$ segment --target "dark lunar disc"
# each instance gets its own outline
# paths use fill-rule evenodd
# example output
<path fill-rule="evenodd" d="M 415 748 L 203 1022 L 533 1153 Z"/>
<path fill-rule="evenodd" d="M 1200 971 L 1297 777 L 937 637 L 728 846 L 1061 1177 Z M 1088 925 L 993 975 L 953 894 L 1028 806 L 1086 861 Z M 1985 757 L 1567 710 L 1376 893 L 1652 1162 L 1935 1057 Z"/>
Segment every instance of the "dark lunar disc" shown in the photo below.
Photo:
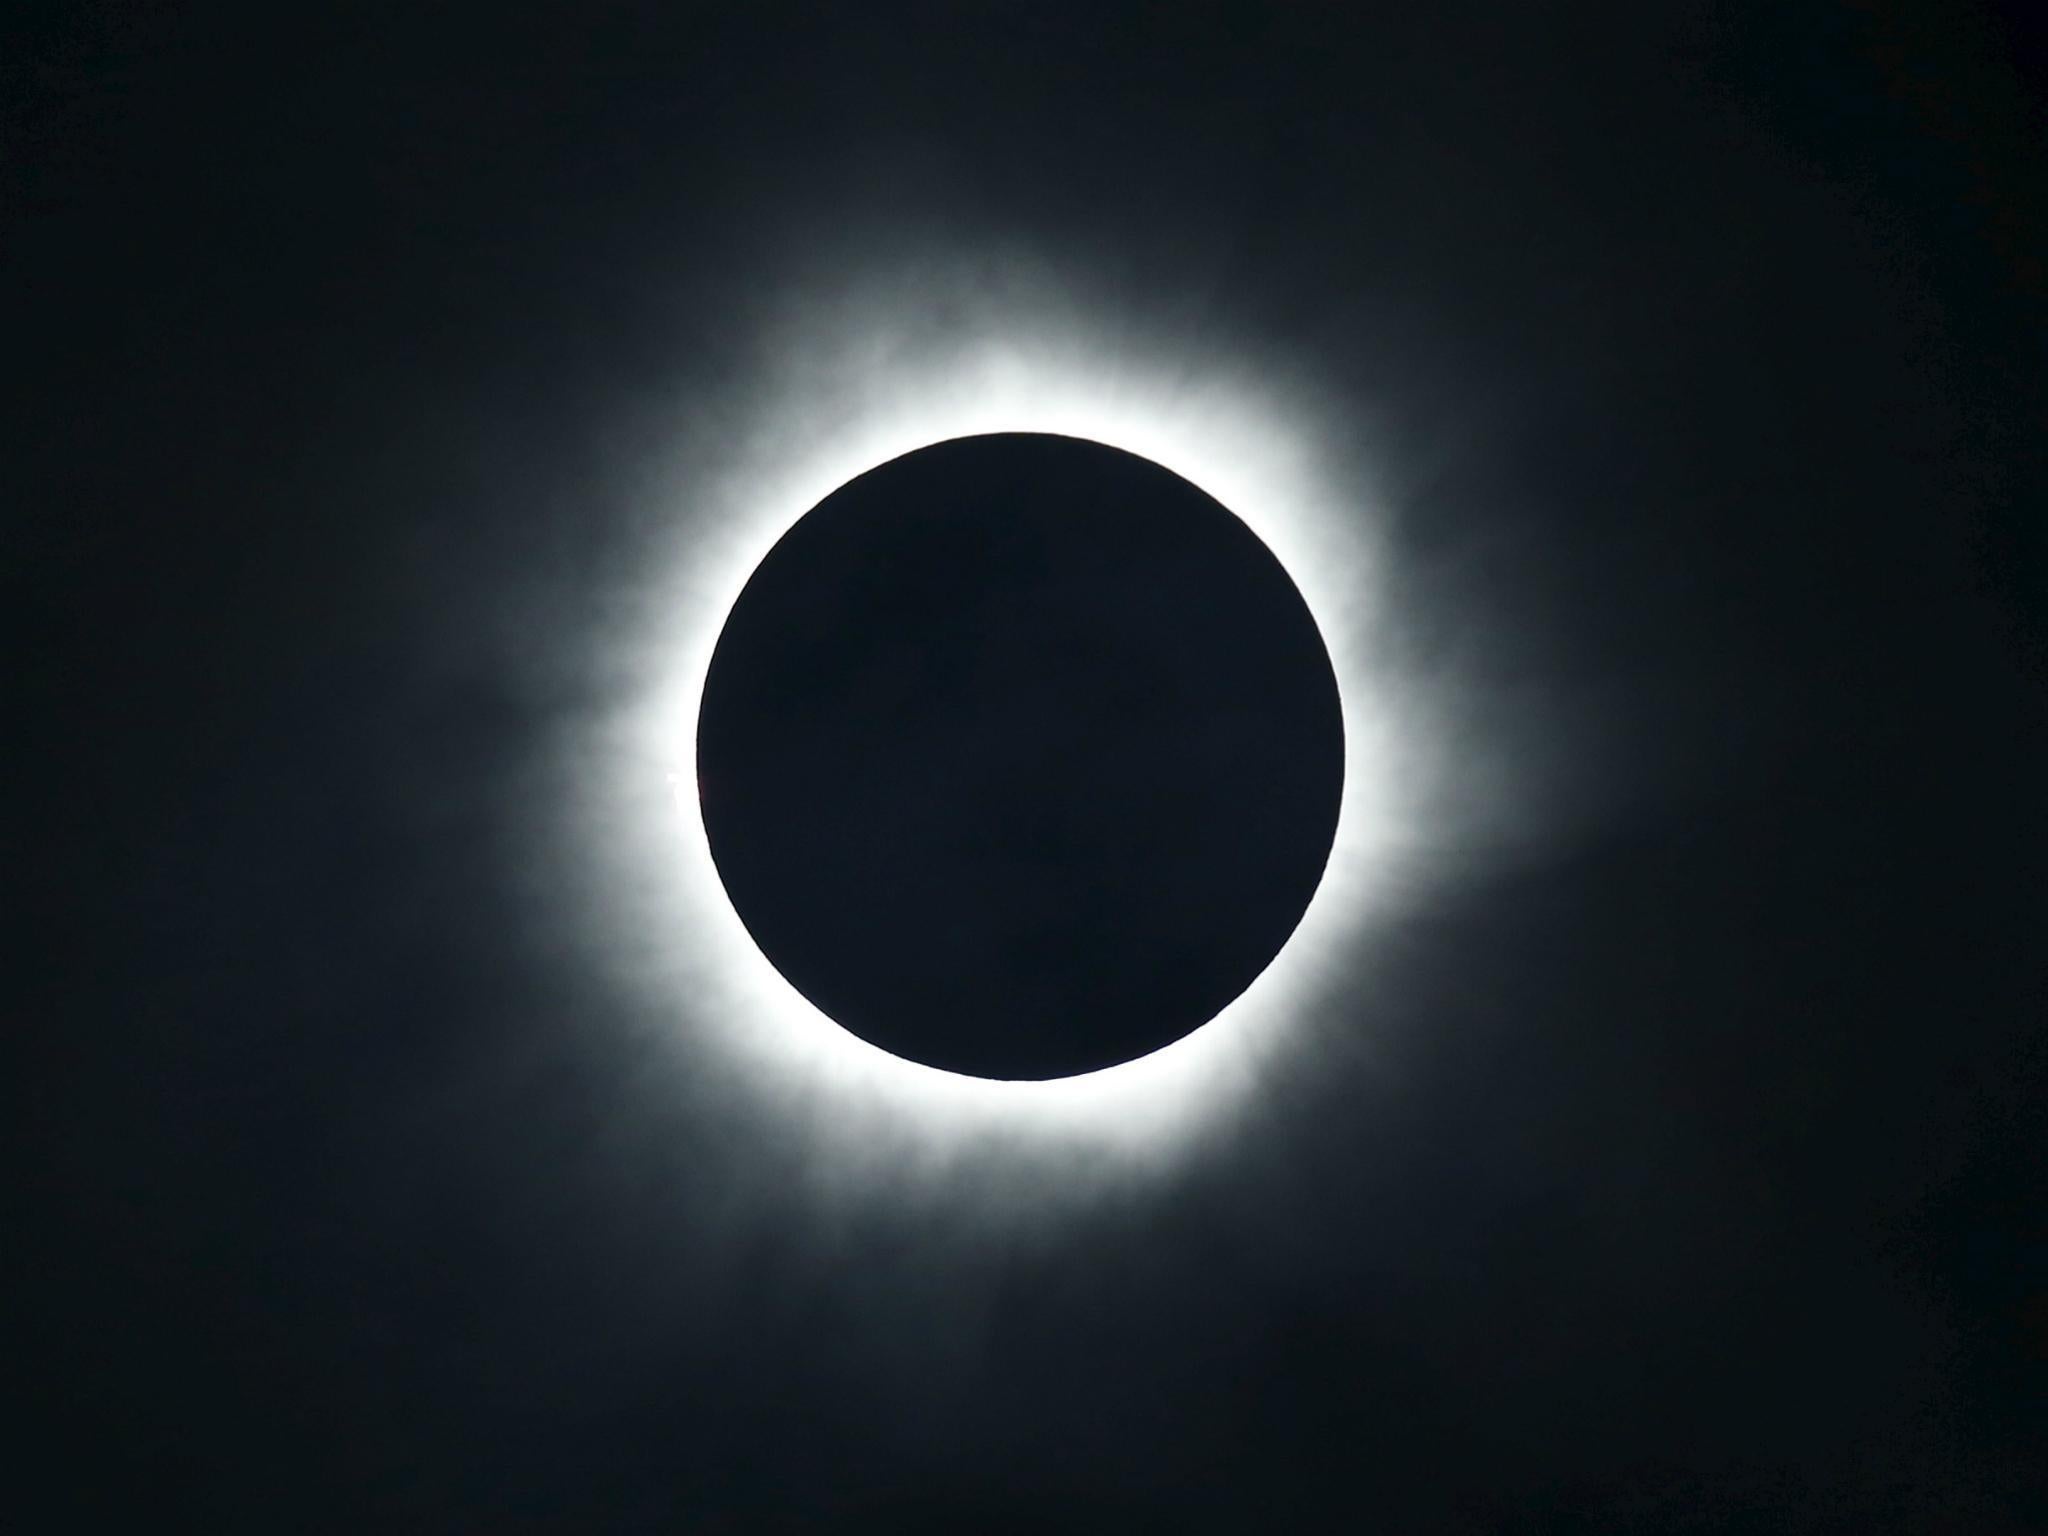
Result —
<path fill-rule="evenodd" d="M 1087 1072 L 1148 1054 L 1197 1028 L 1248 987 L 1294 930 L 1320 879 L 1334 836 L 1343 776 L 1343 725 L 1332 663 L 1302 598 L 1270 551 L 1230 511 L 1162 466 L 1096 443 L 1049 435 L 1001 434 L 941 442 L 882 465 L 827 496 L 770 551 L 735 603 L 710 664 L 697 737 L 700 798 L 712 855 L 739 916 L 773 965 L 831 1020 L 899 1057 L 985 1078 L 1042 1079 Z"/>

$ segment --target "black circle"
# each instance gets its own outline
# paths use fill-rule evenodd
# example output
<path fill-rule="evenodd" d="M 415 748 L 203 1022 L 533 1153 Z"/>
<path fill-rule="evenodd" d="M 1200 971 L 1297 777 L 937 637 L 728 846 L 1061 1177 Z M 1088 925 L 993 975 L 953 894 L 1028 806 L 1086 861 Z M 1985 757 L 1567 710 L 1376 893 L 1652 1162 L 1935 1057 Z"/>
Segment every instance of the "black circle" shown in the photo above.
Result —
<path fill-rule="evenodd" d="M 1199 1027 L 1252 983 L 1296 927 L 1320 879 L 1334 835 L 1343 776 L 1342 716 L 1331 660 L 1302 598 L 1274 556 L 1237 517 L 1187 481 L 1151 461 L 1090 441 L 1034 433 L 951 439 L 897 458 L 840 487 L 792 527 L 760 563 L 729 616 L 709 666 L 698 733 L 699 793 L 712 856 L 738 914 L 771 964 L 830 1019 L 896 1056 L 979 1077 L 1040 1080 L 1086 1072 L 1145 1055 Z"/>

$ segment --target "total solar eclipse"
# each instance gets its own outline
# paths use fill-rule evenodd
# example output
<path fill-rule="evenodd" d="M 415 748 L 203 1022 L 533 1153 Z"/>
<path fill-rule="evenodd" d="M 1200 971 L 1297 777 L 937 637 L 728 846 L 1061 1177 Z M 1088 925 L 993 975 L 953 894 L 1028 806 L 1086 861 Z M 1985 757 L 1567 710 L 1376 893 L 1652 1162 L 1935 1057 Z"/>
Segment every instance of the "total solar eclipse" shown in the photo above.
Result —
<path fill-rule="evenodd" d="M 829 1020 L 895 1056 L 960 1074 L 1009 1080 L 1069 1077 L 1145 1056 L 1197 1029 L 1247 988 L 1288 940 L 1317 888 L 1335 836 L 1344 775 L 1344 728 L 1332 660 L 1301 594 L 1273 554 L 1231 510 L 1162 465 L 1096 442 L 1043 434 L 1005 433 L 952 439 L 902 455 L 846 483 L 797 521 L 755 569 L 728 616 L 707 670 L 697 733 L 698 790 L 711 857 L 735 911 L 769 962 Z"/>

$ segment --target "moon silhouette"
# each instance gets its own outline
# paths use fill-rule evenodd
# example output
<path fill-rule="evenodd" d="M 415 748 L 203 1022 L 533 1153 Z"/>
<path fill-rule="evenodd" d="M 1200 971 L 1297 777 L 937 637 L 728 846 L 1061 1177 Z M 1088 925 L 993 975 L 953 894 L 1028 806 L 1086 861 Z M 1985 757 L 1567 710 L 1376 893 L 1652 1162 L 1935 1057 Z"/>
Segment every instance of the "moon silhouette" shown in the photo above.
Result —
<path fill-rule="evenodd" d="M 1066 1078 L 1145 1056 L 1201 1027 L 1244 990 L 1285 945 L 1317 888 L 1335 836 L 1344 776 L 1344 724 L 1332 661 L 1304 600 L 1275 556 L 1231 510 L 1162 465 L 1096 442 L 1043 434 L 1004 433 L 954 439 L 910 452 L 848 482 L 798 520 L 755 569 L 728 617 L 707 670 L 697 735 L 698 790 L 711 856 L 737 914 L 769 962 L 830 1021 L 894 1055 L 951 1072 L 1007 1080 Z"/>

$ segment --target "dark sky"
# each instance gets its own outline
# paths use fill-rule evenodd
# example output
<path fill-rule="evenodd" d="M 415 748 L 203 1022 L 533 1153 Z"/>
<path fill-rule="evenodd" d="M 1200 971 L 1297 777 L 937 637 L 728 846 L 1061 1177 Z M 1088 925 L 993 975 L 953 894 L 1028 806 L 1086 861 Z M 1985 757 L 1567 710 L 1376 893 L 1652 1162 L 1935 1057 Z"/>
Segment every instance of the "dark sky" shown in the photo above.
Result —
<path fill-rule="evenodd" d="M 9 1452 L 10 1528 L 658 1532 L 787 1530 L 2028 1531 L 2048 1529 L 2048 1166 L 2043 1052 L 2048 173 L 2039 33 L 1964 4 L 1729 6 L 861 5 L 73 7 L 0 36 L 10 667 L 17 890 L 5 1067 L 7 1379 L 31 1426 Z M 1403 872 L 1306 1023 L 1212 1129 L 1131 1172 L 1036 1148 L 920 1140 L 734 1066 L 732 1011 L 642 940 L 650 897 L 593 840 L 659 849 L 663 763 L 603 743 L 659 680 L 664 574 L 852 401 L 1056 310 L 1107 372 L 1273 383 L 1384 573 L 1377 674 L 1414 722 Z"/>

